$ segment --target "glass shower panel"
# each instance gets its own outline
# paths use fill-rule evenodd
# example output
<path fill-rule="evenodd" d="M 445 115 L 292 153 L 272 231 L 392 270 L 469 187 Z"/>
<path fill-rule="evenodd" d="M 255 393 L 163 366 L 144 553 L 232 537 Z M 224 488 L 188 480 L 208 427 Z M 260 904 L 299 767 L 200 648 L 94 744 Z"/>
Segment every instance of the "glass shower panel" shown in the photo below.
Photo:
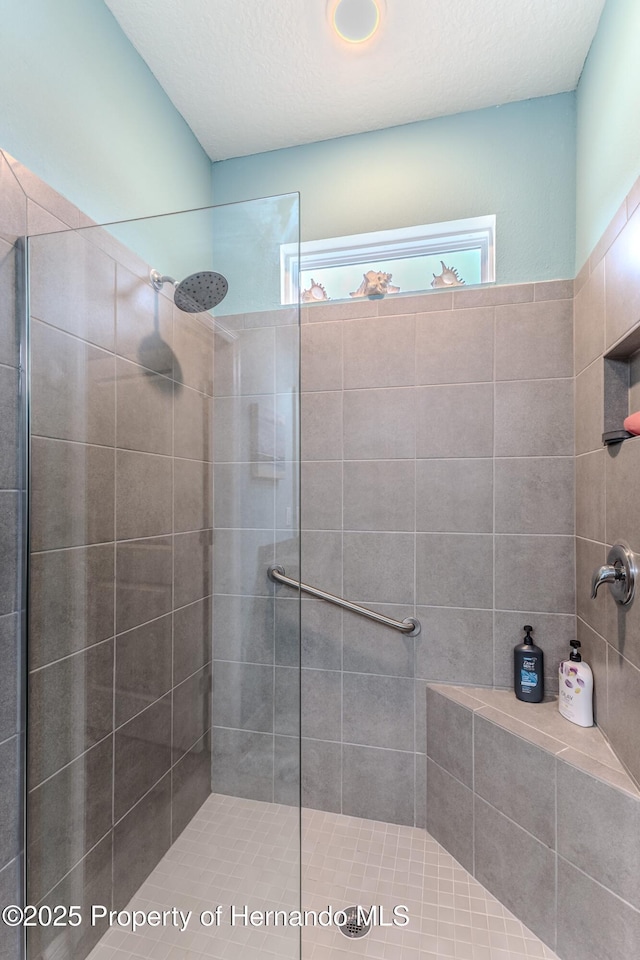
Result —
<path fill-rule="evenodd" d="M 292 958 L 299 956 L 299 930 L 287 924 L 257 925 L 243 912 L 299 909 L 299 600 L 289 596 L 282 629 L 277 629 L 275 589 L 266 572 L 280 549 L 298 553 L 298 308 L 279 308 L 279 244 L 298 242 L 298 199 L 295 195 L 30 237 L 30 533 L 27 869 L 27 903 L 79 909 L 66 925 L 38 924 L 27 936 L 28 960 L 106 958 L 115 944 L 127 954 L 153 956 L 155 941 L 214 958 L 230 957 L 237 944 Z M 230 283 L 227 298 L 213 307 L 203 298 L 188 313 L 174 305 L 174 285 L 195 272 L 222 273 Z M 207 298 L 221 283 L 204 275 L 189 293 Z M 133 910 L 160 911 L 160 925 L 133 923 Z M 152 285 L 150 271 L 156 269 L 165 282 Z"/>

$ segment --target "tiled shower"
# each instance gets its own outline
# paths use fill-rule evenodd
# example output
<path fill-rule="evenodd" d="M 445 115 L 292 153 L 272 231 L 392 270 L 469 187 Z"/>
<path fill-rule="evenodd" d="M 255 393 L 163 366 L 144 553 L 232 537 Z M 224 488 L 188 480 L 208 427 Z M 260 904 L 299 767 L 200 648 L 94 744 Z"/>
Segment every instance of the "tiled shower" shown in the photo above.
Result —
<path fill-rule="evenodd" d="M 423 631 L 414 640 L 316 600 L 303 599 L 302 672 L 302 785 L 304 806 L 413 826 L 425 827 L 425 686 L 430 681 L 505 687 L 512 682 L 511 652 L 524 623 L 533 622 L 547 656 L 547 685 L 557 687 L 557 665 L 574 633 L 572 281 L 302 307 L 301 336 L 301 568 L 281 544 L 274 558 L 293 576 L 396 618 L 418 617 Z M 215 630 L 214 723 L 224 738 L 247 737 L 233 710 L 246 689 L 269 716 L 242 718 L 252 734 L 275 735 L 276 758 L 285 754 L 287 733 L 297 729 L 298 656 L 296 606 L 285 588 L 277 587 L 275 665 L 255 650 L 264 647 L 271 620 L 251 623 L 252 649 L 227 648 L 220 654 Z M 268 363 L 287 358 L 288 326 L 265 327 L 265 313 L 244 316 L 240 348 Z M 228 483 L 249 485 L 235 522 L 253 527 L 261 480 L 250 480 L 250 467 L 220 463 L 216 455 L 216 503 Z M 233 776 L 234 791 L 253 799 L 270 798 L 249 770 L 241 783 L 235 762 L 213 762 L 217 777 Z M 223 371 L 238 343 L 216 344 L 216 362 Z M 252 378 L 241 385 L 248 406 L 257 386 Z M 276 777 L 274 799 L 286 802 L 286 784 Z M 222 566 L 229 547 L 224 539 L 215 563 Z"/>
<path fill-rule="evenodd" d="M 189 939 L 146 939 L 101 925 L 76 931 L 40 927 L 26 939 L 28 959 L 123 960 L 136 956 L 253 956 L 459 958 L 631 958 L 640 934 L 640 907 L 632 880 L 637 871 L 638 755 L 633 735 L 638 635 L 633 610 L 622 618 L 604 594 L 588 600 L 590 574 L 620 535 L 640 549 L 633 513 L 623 516 L 616 493 L 633 474 L 633 439 L 614 451 L 601 448 L 600 434 L 612 403 L 620 411 L 636 400 L 635 274 L 624 267 L 637 216 L 631 198 L 577 280 L 568 279 L 228 314 L 187 316 L 147 283 L 152 249 L 188 270 L 181 237 L 211 268 L 216 209 L 100 229 L 3 153 L 1 185 L 14 219 L 3 230 L 3 449 L 14 450 L 21 433 L 20 359 L 11 333 L 25 303 L 22 236 L 29 234 L 30 445 L 4 475 L 3 545 L 17 580 L 3 583 L 2 639 L 19 671 L 21 602 L 19 522 L 24 464 L 29 466 L 27 854 L 23 865 L 18 788 L 25 705 L 13 679 L 3 700 L 2 828 L 3 898 L 20 903 L 23 870 L 28 902 L 163 906 L 249 899 L 257 908 L 409 902 L 414 926 L 349 942 L 337 931 L 197 932 Z M 598 729 L 567 732 L 552 703 L 513 710 L 510 651 L 529 622 L 546 656 L 547 693 L 554 696 L 557 665 L 577 631 L 596 676 Z M 271 582 L 266 569 L 275 562 L 291 576 L 396 618 L 417 617 L 422 631 L 412 639 Z M 569 787 L 590 798 L 588 851 L 570 831 Z M 509 855 L 524 850 L 536 870 L 527 905 L 511 893 L 520 868 Z M 541 775 L 535 823 L 522 822 L 518 798 L 529 795 L 531 770 Z M 3 928 L 2 956 L 18 960 L 18 936 Z M 621 818 L 630 825 L 624 849 L 611 838 Z"/>

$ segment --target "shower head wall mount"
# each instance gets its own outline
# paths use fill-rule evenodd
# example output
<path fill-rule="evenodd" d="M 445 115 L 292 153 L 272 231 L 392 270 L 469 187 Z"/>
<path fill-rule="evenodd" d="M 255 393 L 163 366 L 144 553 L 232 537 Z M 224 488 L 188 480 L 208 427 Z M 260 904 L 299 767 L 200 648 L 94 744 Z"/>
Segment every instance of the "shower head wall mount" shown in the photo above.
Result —
<path fill-rule="evenodd" d="M 161 275 L 158 270 L 152 269 L 150 272 L 150 280 L 151 284 L 157 291 L 161 291 L 165 283 L 170 283 L 177 287 L 178 283 L 175 279 L 167 275 Z"/>

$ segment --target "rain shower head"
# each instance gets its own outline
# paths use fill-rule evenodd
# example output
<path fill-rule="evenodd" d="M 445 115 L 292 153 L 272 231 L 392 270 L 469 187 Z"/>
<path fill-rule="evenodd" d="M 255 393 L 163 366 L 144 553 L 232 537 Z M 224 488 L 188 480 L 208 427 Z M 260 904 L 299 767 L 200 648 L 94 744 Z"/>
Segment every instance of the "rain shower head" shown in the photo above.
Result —
<path fill-rule="evenodd" d="M 161 290 L 165 283 L 172 283 L 174 287 L 174 303 L 181 310 L 188 313 L 197 313 L 207 311 L 219 304 L 227 294 L 228 286 L 226 278 L 220 274 L 212 271 L 203 271 L 190 275 L 180 282 L 171 277 L 160 275 L 158 271 L 152 269 L 150 276 L 152 286 L 157 290 Z"/>

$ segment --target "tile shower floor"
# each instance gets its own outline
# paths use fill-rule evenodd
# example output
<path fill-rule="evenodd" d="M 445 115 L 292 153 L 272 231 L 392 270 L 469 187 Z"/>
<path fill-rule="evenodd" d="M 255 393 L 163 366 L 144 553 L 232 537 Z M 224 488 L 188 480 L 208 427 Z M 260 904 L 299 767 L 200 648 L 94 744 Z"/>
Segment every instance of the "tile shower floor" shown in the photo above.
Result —
<path fill-rule="evenodd" d="M 390 912 L 397 903 L 409 906 L 410 923 L 405 927 L 374 927 L 365 938 L 348 940 L 334 927 L 305 927 L 302 931 L 302 960 L 347 960 L 356 956 L 384 960 L 529 960 L 536 957 L 556 960 L 556 956 L 473 878 L 426 831 L 306 809 L 302 814 L 302 847 L 303 909 L 321 911 L 331 904 L 336 910 L 353 904 L 380 905 Z M 230 905 L 257 911 L 299 909 L 299 812 L 294 808 L 212 794 L 133 898 L 127 909 L 158 910 L 176 908 L 194 911 L 187 931 L 145 927 L 135 932 L 111 927 L 90 955 L 90 960 L 203 960 L 294 959 L 299 956 L 300 930 L 292 927 L 231 926 L 228 919 Z M 205 928 L 199 923 L 200 912 L 213 909 L 222 904 L 222 925 Z"/>

